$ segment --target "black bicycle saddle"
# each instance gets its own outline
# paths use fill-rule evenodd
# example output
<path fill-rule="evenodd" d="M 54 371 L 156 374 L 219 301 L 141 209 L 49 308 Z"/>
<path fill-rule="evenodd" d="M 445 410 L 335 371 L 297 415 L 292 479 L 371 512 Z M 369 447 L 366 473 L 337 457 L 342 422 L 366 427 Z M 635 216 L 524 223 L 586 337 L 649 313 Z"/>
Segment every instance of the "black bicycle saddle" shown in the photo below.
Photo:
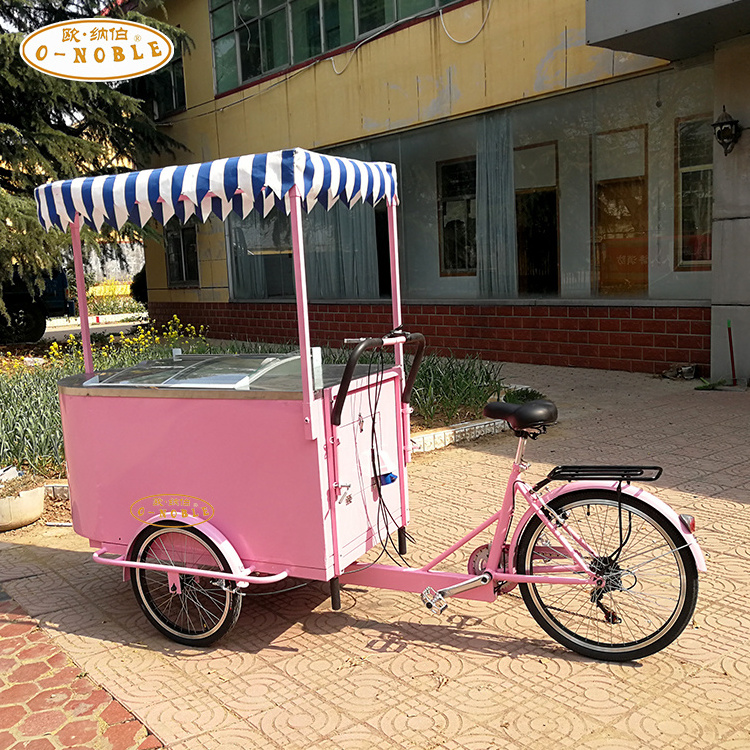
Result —
<path fill-rule="evenodd" d="M 482 413 L 487 417 L 505 420 L 513 430 L 522 430 L 538 428 L 549 426 L 557 421 L 558 414 L 556 405 L 552 402 L 547 400 L 536 400 L 521 404 L 512 404 L 500 401 L 487 403 Z"/>

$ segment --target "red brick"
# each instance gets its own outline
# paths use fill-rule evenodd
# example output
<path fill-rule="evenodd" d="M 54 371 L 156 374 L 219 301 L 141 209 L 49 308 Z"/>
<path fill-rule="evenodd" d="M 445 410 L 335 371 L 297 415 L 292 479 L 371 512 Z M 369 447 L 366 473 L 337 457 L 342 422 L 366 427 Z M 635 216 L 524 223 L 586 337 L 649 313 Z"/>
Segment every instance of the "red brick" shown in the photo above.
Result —
<path fill-rule="evenodd" d="M 68 724 L 61 730 L 57 733 L 57 737 L 64 747 L 69 747 L 89 743 L 98 735 L 98 725 L 96 720 L 89 718 L 73 721 Z"/>
<path fill-rule="evenodd" d="M 18 732 L 23 735 L 31 737 L 53 732 L 65 724 L 66 720 L 65 714 L 59 710 L 48 710 L 34 713 L 21 722 L 18 728 Z"/>
<path fill-rule="evenodd" d="M 650 319 L 654 318 L 654 308 L 648 307 L 633 307 L 631 310 L 631 317 L 641 319 Z"/>
<path fill-rule="evenodd" d="M 16 744 L 16 738 L 8 732 L 0 732 L 0 750 L 7 750 L 12 747 Z"/>
<path fill-rule="evenodd" d="M 621 320 L 621 331 L 637 332 L 641 332 L 643 329 L 643 321 L 639 320 L 634 320 L 631 319 L 627 320 Z"/>
<path fill-rule="evenodd" d="M 617 319 L 613 319 L 612 318 L 599 321 L 599 330 L 604 331 L 612 331 L 619 332 L 621 329 L 621 321 Z"/>
<path fill-rule="evenodd" d="M 673 347 L 676 340 L 676 336 L 670 333 L 665 334 L 657 334 L 653 336 L 654 346 L 657 347 Z"/>
<path fill-rule="evenodd" d="M 678 319 L 678 308 L 674 307 L 655 307 L 654 310 L 654 318 L 659 319 Z"/>
<path fill-rule="evenodd" d="M 666 324 L 664 321 L 656 320 L 644 320 L 642 330 L 645 332 L 660 333 L 664 333 L 666 330 Z"/>
<path fill-rule="evenodd" d="M 47 659 L 60 651 L 50 643 L 37 643 L 19 651 L 17 656 L 21 661 Z"/>
<path fill-rule="evenodd" d="M 666 332 L 671 333 L 690 334 L 691 324 L 689 321 L 676 321 L 668 321 L 666 325 Z"/>
<path fill-rule="evenodd" d="M 105 733 L 103 739 L 111 743 L 110 750 L 130 750 L 134 745 L 139 734 L 145 734 L 145 729 L 140 722 L 133 721 L 109 727 Z"/>
<path fill-rule="evenodd" d="M 704 320 L 704 308 L 696 307 L 687 307 L 679 309 L 679 320 Z"/>
<path fill-rule="evenodd" d="M 61 687 L 46 690 L 38 694 L 28 702 L 28 707 L 34 711 L 40 711 L 55 708 L 59 708 L 69 700 L 71 695 L 71 689 Z"/>
<path fill-rule="evenodd" d="M 24 705 L 12 705 L 0 707 L 0 730 L 9 729 L 13 727 L 22 719 L 27 715 L 28 712 Z"/>
<path fill-rule="evenodd" d="M 55 746 L 53 745 L 51 741 L 46 738 L 36 738 L 18 745 L 19 750 L 23 747 L 23 750 L 53 750 Z"/>
<path fill-rule="evenodd" d="M 156 750 L 163 747 L 163 745 L 159 739 L 154 735 L 149 734 L 138 747 L 138 750 Z"/>
<path fill-rule="evenodd" d="M 584 307 L 567 307 L 568 317 L 588 318 L 588 308 Z"/>
<path fill-rule="evenodd" d="M 0 624 L 0 637 L 4 638 L 9 638 L 17 636 L 27 635 L 37 627 L 36 623 L 28 620 L 14 620 Z"/>
<path fill-rule="evenodd" d="M 40 688 L 44 689 L 68 685 L 77 677 L 80 672 L 79 668 L 75 666 L 71 666 L 63 668 L 47 677 L 39 680 L 38 684 Z"/>
<path fill-rule="evenodd" d="M 624 346 L 629 346 L 631 343 L 631 335 L 628 333 L 609 333 L 609 344 L 619 347 Z"/>
<path fill-rule="evenodd" d="M 133 715 L 118 702 L 114 700 L 104 709 L 99 718 L 101 719 L 109 725 L 113 725 L 133 720 Z"/>
<path fill-rule="evenodd" d="M 0 706 L 6 705 L 21 704 L 26 702 L 40 691 L 34 683 L 19 683 L 6 688 L 0 691 Z"/>
<path fill-rule="evenodd" d="M 45 661 L 54 669 L 58 669 L 67 666 L 70 662 L 69 657 L 63 651 L 59 651 Z"/>
<path fill-rule="evenodd" d="M 631 307 L 618 307 L 616 308 L 610 308 L 610 318 L 631 318 Z"/>

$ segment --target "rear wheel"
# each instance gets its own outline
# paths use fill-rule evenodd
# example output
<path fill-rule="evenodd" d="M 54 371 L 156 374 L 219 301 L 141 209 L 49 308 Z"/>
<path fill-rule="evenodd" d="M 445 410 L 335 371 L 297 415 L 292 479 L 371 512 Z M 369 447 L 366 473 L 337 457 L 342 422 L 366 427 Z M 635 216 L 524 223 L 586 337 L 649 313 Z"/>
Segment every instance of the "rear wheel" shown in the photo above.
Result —
<path fill-rule="evenodd" d="M 637 499 L 614 492 L 585 490 L 566 494 L 553 500 L 548 506 L 566 526 L 592 548 L 594 554 L 582 552 L 579 545 L 571 543 L 601 580 L 599 586 L 531 583 L 520 585 L 521 593 L 532 616 L 549 635 L 568 648 L 589 657 L 612 661 L 634 660 L 653 654 L 670 644 L 686 627 L 695 609 L 698 589 L 698 576 L 695 561 L 682 536 L 662 514 Z M 538 517 L 533 516 L 520 536 L 516 559 L 517 573 L 555 576 L 572 575 L 551 569 L 573 562 Z"/>
<path fill-rule="evenodd" d="M 221 587 L 219 579 L 211 579 L 210 571 L 232 572 L 228 562 L 215 544 L 190 527 L 184 526 L 150 527 L 141 533 L 134 544 L 133 560 L 140 562 L 191 568 L 209 571 L 207 576 L 179 575 L 181 592 L 170 590 L 167 572 L 147 569 L 133 569 L 131 580 L 136 599 L 149 620 L 159 631 L 176 642 L 188 645 L 207 645 L 221 638 L 235 625 L 241 609 L 241 596 Z"/>

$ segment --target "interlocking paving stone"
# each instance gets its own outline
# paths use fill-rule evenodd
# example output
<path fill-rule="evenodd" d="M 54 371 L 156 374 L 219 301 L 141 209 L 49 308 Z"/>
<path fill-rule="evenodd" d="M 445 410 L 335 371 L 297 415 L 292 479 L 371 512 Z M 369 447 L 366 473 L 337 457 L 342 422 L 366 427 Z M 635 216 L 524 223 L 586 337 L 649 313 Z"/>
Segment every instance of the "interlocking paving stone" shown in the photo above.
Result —
<path fill-rule="evenodd" d="M 100 717 L 137 717 L 117 725 L 133 748 L 159 740 L 127 736 L 134 721 L 143 721 L 173 750 L 277 749 L 368 750 L 373 747 L 412 750 L 537 750 L 541 746 L 587 750 L 637 750 L 644 748 L 747 750 L 750 746 L 749 645 L 750 613 L 745 604 L 750 556 L 750 393 L 694 391 L 695 382 L 661 380 L 640 374 L 506 364 L 505 379 L 532 385 L 557 402 L 561 421 L 527 449 L 531 477 L 543 477 L 554 465 L 565 463 L 656 463 L 665 467 L 662 479 L 647 487 L 679 511 L 696 515 L 699 539 L 708 556 L 709 572 L 702 577 L 695 620 L 673 646 L 636 664 L 599 663 L 571 653 L 549 639 L 531 619 L 516 591 L 491 604 L 453 599 L 442 619 L 425 610 L 416 595 L 343 585 L 341 612 L 331 612 L 324 584 L 272 597 L 246 598 L 237 628 L 216 646 L 200 651 L 166 641 L 148 625 L 119 571 L 92 564 L 87 542 L 66 529 L 45 529 L 14 537 L 14 545 L 0 546 L 0 577 L 6 590 L 38 620 L 17 613 L 18 630 L 0 634 L 0 708 L 37 701 L 46 712 L 53 694 L 68 687 L 82 700 L 97 693 L 92 678 L 123 705 L 91 708 Z M 424 565 L 463 530 L 472 528 L 495 507 L 515 452 L 516 440 L 507 433 L 416 457 L 409 470 L 414 544 L 408 549 L 411 565 Z M 34 684 L 8 682 L 21 649 L 43 658 L 52 671 Z M 464 571 L 469 551 L 492 538 L 487 531 L 445 563 Z M 7 730 L 0 718 L 0 748 L 9 747 Z M 77 666 L 59 664 L 60 654 L 70 654 Z M 45 657 L 49 643 L 60 653 Z"/>
<path fill-rule="evenodd" d="M 128 750 L 139 748 L 143 741 L 149 749 L 162 747 L 162 743 L 112 697 L 110 693 L 96 686 L 51 639 L 10 597 L 4 596 L 0 606 L 0 650 L 4 655 L 0 661 L 3 676 L 0 685 L 0 748 L 55 750 L 84 747 L 96 750 Z"/>

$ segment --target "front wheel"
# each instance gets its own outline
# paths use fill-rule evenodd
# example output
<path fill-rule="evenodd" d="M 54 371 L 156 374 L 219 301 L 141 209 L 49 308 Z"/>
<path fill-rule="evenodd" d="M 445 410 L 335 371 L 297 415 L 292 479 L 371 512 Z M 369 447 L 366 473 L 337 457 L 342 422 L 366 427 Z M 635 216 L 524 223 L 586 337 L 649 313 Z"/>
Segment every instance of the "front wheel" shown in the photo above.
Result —
<path fill-rule="evenodd" d="M 587 553 L 565 536 L 601 580 L 598 586 L 549 583 L 520 583 L 521 594 L 532 616 L 549 635 L 568 648 L 589 657 L 610 661 L 625 661 L 643 658 L 666 647 L 683 631 L 693 615 L 698 594 L 698 576 L 696 564 L 684 538 L 662 514 L 637 499 L 611 491 L 582 490 L 560 496 L 549 503 L 551 520 L 560 528 L 562 523 L 593 551 Z M 572 563 L 569 556 L 537 516 L 532 516 L 521 534 L 516 555 L 517 573 L 569 577 L 571 572 L 561 573 L 560 568 Z"/>
<path fill-rule="evenodd" d="M 149 620 L 164 635 L 181 644 L 199 646 L 207 645 L 221 638 L 235 625 L 241 609 L 241 596 L 221 586 L 221 581 L 211 578 L 210 571 L 232 572 L 228 562 L 217 546 L 189 526 L 148 527 L 140 534 L 133 546 L 133 560 L 140 562 L 207 570 L 208 576 L 179 575 L 181 592 L 170 590 L 167 571 L 134 568 L 131 580 L 136 599 Z"/>

